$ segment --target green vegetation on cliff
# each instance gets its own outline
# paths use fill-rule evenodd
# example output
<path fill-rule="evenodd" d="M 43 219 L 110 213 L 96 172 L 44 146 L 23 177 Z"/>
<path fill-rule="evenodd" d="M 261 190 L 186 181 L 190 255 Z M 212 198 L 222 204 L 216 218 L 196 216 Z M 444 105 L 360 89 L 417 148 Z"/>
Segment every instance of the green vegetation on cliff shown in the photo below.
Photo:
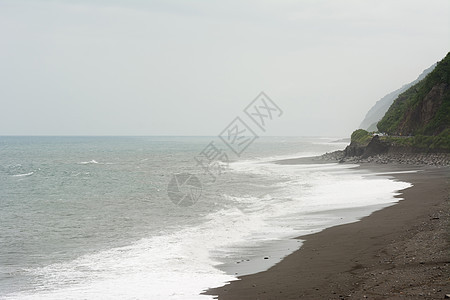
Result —
<path fill-rule="evenodd" d="M 425 78 L 413 85 L 398 96 L 393 102 L 384 116 L 377 124 L 379 131 L 388 134 L 373 137 L 373 133 L 362 129 L 355 130 L 351 136 L 351 143 L 344 151 L 344 155 L 349 157 L 354 156 L 368 157 L 372 155 L 393 152 L 450 152 L 450 51 L 443 60 L 437 63 L 436 67 Z"/>
<path fill-rule="evenodd" d="M 446 152 L 450 151 L 450 129 L 446 129 L 437 136 L 432 136 L 420 135 L 403 137 L 395 136 L 384 136 L 380 138 L 381 141 L 388 142 L 391 146 L 402 147 L 412 147 L 418 150 L 424 151 L 428 151 L 443 150 Z"/>
<path fill-rule="evenodd" d="M 359 127 L 368 131 L 378 131 L 376 126 L 378 122 L 382 119 L 385 114 L 394 101 L 402 93 L 425 78 L 428 74 L 434 70 L 436 63 L 435 63 L 420 74 L 417 79 L 386 95 L 375 103 L 375 104 L 367 113 L 364 119 Z"/>
<path fill-rule="evenodd" d="M 395 136 L 414 135 L 424 135 L 420 144 L 426 145 L 425 140 L 430 138 L 425 136 L 440 136 L 440 140 L 446 140 L 446 136 L 441 134 L 450 128 L 450 53 L 448 53 L 444 59 L 437 64 L 436 68 L 421 81 L 411 87 L 399 96 L 393 103 L 385 115 L 377 125 L 379 130 Z"/>
<path fill-rule="evenodd" d="M 361 146 L 365 146 L 369 143 L 372 138 L 372 135 L 367 131 L 362 129 L 358 129 L 353 132 L 351 136 L 351 142 L 357 145 Z"/>
<path fill-rule="evenodd" d="M 450 127 L 435 136 L 418 135 L 414 136 L 384 136 L 378 137 L 380 142 L 388 147 L 401 148 L 413 148 L 415 152 L 450 152 Z M 362 129 L 358 129 L 351 134 L 351 146 L 354 148 L 364 148 L 359 150 L 361 153 L 355 155 L 361 155 L 372 140 L 374 134 Z M 354 156 L 358 149 L 353 149 Z"/>

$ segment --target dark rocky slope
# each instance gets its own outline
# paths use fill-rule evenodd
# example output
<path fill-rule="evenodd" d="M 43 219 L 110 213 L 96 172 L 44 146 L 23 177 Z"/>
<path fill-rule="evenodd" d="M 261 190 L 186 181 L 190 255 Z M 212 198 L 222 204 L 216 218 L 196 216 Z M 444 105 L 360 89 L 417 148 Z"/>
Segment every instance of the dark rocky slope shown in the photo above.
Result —
<path fill-rule="evenodd" d="M 375 103 L 375 104 L 367 113 L 364 119 L 361 123 L 359 128 L 365 129 L 369 131 L 376 131 L 377 129 L 376 125 L 383 117 L 396 98 L 402 93 L 426 77 L 430 72 L 434 70 L 436 64 L 433 64 L 432 66 L 423 71 L 421 75 L 417 79 L 386 95 Z"/>
<path fill-rule="evenodd" d="M 383 132 L 396 136 L 415 135 L 423 135 L 436 136 L 450 128 L 450 52 L 446 57 L 437 64 L 436 68 L 421 81 L 408 89 L 395 100 L 385 115 L 378 124 L 378 129 Z"/>
<path fill-rule="evenodd" d="M 391 162 L 414 164 L 450 165 L 450 52 L 445 58 L 436 65 L 435 69 L 422 80 L 400 94 L 378 124 L 378 128 L 388 135 L 373 135 L 364 130 L 360 129 L 352 133 L 351 142 L 343 151 L 325 154 L 321 159 L 328 160 L 337 160 L 342 161 L 391 163 Z"/>

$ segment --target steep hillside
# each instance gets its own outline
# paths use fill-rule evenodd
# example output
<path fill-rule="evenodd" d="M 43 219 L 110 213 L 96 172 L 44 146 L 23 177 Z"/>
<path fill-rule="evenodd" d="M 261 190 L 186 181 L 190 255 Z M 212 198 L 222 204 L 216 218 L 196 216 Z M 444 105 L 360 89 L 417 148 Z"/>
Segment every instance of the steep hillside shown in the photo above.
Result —
<path fill-rule="evenodd" d="M 421 81 L 411 87 L 401 94 L 393 103 L 385 115 L 378 124 L 378 129 L 383 132 L 396 136 L 415 135 L 422 135 L 435 136 L 444 132 L 448 132 L 450 127 L 450 53 L 448 53 L 444 59 L 438 63 L 434 70 Z"/>
<path fill-rule="evenodd" d="M 423 71 L 421 75 L 415 80 L 388 94 L 376 102 L 375 104 L 367 113 L 359 128 L 365 129 L 371 131 L 377 131 L 376 125 L 383 117 L 393 102 L 398 96 L 409 88 L 417 83 L 426 77 L 430 72 L 434 70 L 436 64 L 433 64 L 432 66 Z"/>

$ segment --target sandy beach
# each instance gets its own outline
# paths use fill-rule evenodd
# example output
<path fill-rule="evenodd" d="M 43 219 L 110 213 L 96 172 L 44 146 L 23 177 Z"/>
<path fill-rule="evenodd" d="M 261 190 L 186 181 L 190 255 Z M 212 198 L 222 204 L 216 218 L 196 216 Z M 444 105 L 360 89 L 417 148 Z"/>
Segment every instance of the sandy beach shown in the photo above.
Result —
<path fill-rule="evenodd" d="M 215 295 L 221 300 L 260 299 L 444 299 L 445 295 L 450 293 L 450 260 L 448 227 L 450 218 L 449 203 L 449 183 L 450 173 L 448 167 L 416 167 L 400 165 L 388 165 L 362 164 L 359 168 L 370 170 L 377 173 L 383 173 L 419 170 L 418 172 L 395 173 L 391 175 L 395 179 L 412 183 L 412 187 L 402 191 L 398 197 L 405 199 L 397 204 L 375 212 L 359 222 L 332 227 L 315 234 L 297 237 L 305 241 L 300 249 L 285 258 L 267 271 L 245 276 L 222 287 L 209 290 L 206 294 Z M 305 160 L 295 161 L 285 163 L 304 163 Z"/>

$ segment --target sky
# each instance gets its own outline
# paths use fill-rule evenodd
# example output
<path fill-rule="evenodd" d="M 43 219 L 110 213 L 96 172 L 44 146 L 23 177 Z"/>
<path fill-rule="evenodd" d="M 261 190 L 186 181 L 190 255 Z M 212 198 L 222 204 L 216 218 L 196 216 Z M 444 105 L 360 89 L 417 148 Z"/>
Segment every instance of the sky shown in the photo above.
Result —
<path fill-rule="evenodd" d="M 268 125 L 265 135 L 288 136 L 347 136 L 358 127 L 368 110 L 384 95 L 415 79 L 422 71 L 443 58 L 450 49 L 450 1 L 446 0 L 379 0 L 375 1 L 347 0 L 235 0 L 227 1 L 205 0 L 90 0 L 0 0 L 0 135 L 218 135 L 236 116 L 243 116 L 243 110 L 263 90 L 284 113 Z"/>

